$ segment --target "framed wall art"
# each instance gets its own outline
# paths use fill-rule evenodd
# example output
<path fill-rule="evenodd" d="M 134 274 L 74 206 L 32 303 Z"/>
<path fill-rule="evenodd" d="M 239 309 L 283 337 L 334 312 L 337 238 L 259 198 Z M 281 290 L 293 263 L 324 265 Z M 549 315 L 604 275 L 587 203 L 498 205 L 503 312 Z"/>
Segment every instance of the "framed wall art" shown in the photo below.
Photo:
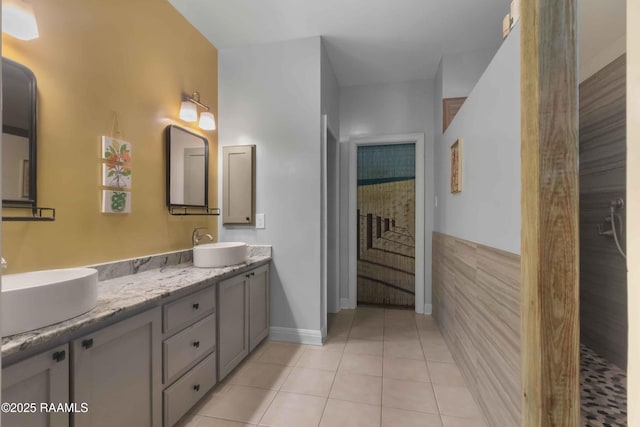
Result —
<path fill-rule="evenodd" d="M 462 140 L 458 139 L 451 147 L 450 160 L 450 192 L 453 194 L 458 193 L 462 191 L 462 161 L 461 157 L 462 153 L 461 150 Z"/>

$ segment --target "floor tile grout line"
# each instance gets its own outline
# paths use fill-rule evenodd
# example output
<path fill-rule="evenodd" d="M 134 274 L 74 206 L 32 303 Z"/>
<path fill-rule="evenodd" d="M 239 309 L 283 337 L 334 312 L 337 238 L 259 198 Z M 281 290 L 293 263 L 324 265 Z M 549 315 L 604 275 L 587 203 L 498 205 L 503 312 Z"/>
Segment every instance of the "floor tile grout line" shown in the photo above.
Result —
<path fill-rule="evenodd" d="M 335 372 L 334 375 L 331 386 L 330 386 L 329 390 L 322 413 L 322 414 L 318 423 L 318 427 L 320 426 L 325 415 L 328 404 L 335 381 L 338 374 L 338 370 L 342 361 L 342 359 L 345 353 L 344 352 L 344 348 L 342 353 L 341 354 L 340 359 L 338 363 L 338 367 Z M 351 330 L 352 326 L 352 321 L 349 326 L 349 332 L 346 336 L 350 335 Z"/>
<path fill-rule="evenodd" d="M 258 422 L 257 425 L 260 425 L 262 420 L 273 404 L 282 386 L 286 381 L 291 374 L 292 370 L 293 372 L 293 367 L 288 367 L 287 365 L 287 368 L 289 368 L 289 372 L 286 377 L 284 381 L 283 380 L 276 391 L 275 389 L 275 393 L 268 406 L 263 413 Z"/>
<path fill-rule="evenodd" d="M 440 406 L 435 390 L 435 386 L 432 381 L 431 373 L 429 369 L 427 358 L 424 347 L 424 344 L 419 332 L 418 323 L 415 317 L 415 325 L 418 330 L 419 340 L 422 351 L 425 364 L 427 368 L 427 372 L 429 376 L 430 384 L 438 412 L 439 417 L 442 425 L 444 426 L 444 421 L 443 416 L 441 412 Z"/>

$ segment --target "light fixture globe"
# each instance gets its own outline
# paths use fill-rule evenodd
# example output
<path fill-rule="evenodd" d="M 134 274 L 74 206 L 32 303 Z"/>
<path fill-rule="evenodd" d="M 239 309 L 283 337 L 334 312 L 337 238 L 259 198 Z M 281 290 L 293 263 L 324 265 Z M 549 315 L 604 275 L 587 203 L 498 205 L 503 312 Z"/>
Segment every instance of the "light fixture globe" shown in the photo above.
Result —
<path fill-rule="evenodd" d="M 196 122 L 198 118 L 197 109 L 196 105 L 188 101 L 182 101 L 179 115 L 180 119 L 181 119 L 187 122 Z"/>
<path fill-rule="evenodd" d="M 39 35 L 36 19 L 32 5 L 22 0 L 2 0 L 2 32 L 6 33 L 20 40 L 26 41 L 36 39 Z"/>
<path fill-rule="evenodd" d="M 199 127 L 204 130 L 208 130 L 211 131 L 216 130 L 216 124 L 214 116 L 211 112 L 202 112 L 200 115 Z"/>

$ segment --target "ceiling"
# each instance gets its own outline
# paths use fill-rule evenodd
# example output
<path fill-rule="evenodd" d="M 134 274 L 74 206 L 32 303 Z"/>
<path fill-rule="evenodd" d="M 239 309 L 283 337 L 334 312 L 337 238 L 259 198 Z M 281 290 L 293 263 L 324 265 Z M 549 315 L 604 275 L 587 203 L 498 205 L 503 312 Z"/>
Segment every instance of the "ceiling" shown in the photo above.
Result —
<path fill-rule="evenodd" d="M 454 53 L 486 48 L 497 48 L 501 42 L 502 19 L 509 10 L 509 0 L 230 0 L 169 0 L 184 16 L 220 50 L 238 46 L 281 41 L 321 35 L 340 85 L 345 86 L 431 78 L 435 76 L 442 53 Z"/>
<path fill-rule="evenodd" d="M 327 52 L 341 86 L 347 86 L 434 78 L 442 55 L 488 48 L 497 48 L 502 40 L 501 33 L 502 19 L 509 10 L 510 0 L 169 0 L 185 17 L 219 49 L 289 40 L 321 35 L 325 41 Z M 591 58 L 625 34 L 625 0 L 578 0 L 580 58 Z"/>
<path fill-rule="evenodd" d="M 626 0 L 579 0 L 578 7 L 578 26 L 579 54 L 580 62 L 588 61 L 602 51 L 610 46 L 617 40 L 626 34 Z"/>

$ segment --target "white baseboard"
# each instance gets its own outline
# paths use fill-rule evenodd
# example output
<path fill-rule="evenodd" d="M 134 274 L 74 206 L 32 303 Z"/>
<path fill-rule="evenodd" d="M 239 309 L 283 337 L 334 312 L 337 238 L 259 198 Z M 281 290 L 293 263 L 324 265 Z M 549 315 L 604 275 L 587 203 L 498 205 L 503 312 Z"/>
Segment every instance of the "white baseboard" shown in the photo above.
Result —
<path fill-rule="evenodd" d="M 424 314 L 427 315 L 432 315 L 432 304 L 425 304 L 424 307 Z"/>
<path fill-rule="evenodd" d="M 270 332 L 269 339 L 273 341 L 287 342 L 292 343 L 314 345 L 322 346 L 322 339 L 323 335 L 321 330 L 315 330 L 301 329 L 277 327 L 270 327 Z"/>
<path fill-rule="evenodd" d="M 356 307 L 352 307 L 350 303 L 350 299 L 348 298 L 341 298 L 340 302 L 341 304 L 341 309 L 353 309 Z"/>

